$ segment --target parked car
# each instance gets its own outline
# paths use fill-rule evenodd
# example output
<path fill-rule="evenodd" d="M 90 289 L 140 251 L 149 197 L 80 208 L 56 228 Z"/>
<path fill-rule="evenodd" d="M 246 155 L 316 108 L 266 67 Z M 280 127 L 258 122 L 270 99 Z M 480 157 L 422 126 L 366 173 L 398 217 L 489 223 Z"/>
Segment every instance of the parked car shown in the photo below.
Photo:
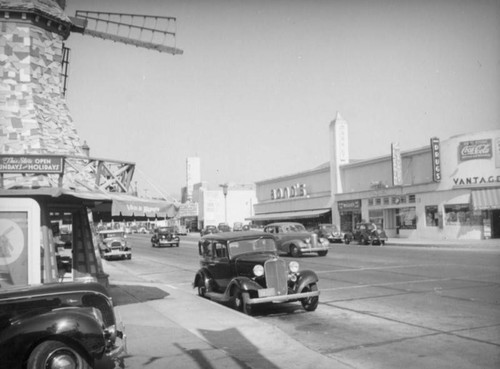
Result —
<path fill-rule="evenodd" d="M 330 224 L 318 224 L 313 230 L 313 232 L 317 233 L 319 238 L 325 238 L 331 243 L 345 243 L 345 235 L 336 225 Z"/>
<path fill-rule="evenodd" d="M 106 230 L 100 231 L 98 235 L 99 237 L 99 249 L 102 257 L 107 260 L 116 259 L 132 259 L 132 253 L 131 248 L 128 243 L 126 239 L 126 235 L 124 231 L 119 229 L 114 230 Z"/>
<path fill-rule="evenodd" d="M 0 367 L 12 369 L 70 368 L 90 369 L 94 367 L 94 362 L 104 357 L 115 357 L 126 351 L 126 342 L 123 330 L 119 329 L 115 316 L 112 301 L 104 287 L 97 283 L 76 283 L 72 282 L 0 289 Z"/>
<path fill-rule="evenodd" d="M 348 233 L 346 236 L 346 245 L 353 241 L 357 241 L 361 245 L 383 245 L 389 240 L 384 230 L 372 222 L 361 222 L 357 223 L 352 233 Z"/>
<path fill-rule="evenodd" d="M 243 229 L 243 223 L 241 222 L 235 222 L 233 225 L 233 231 L 242 231 Z"/>
<path fill-rule="evenodd" d="M 221 232 L 231 232 L 231 230 L 230 226 L 226 223 L 219 223 L 217 227 L 218 231 Z"/>
<path fill-rule="evenodd" d="M 313 311 L 317 308 L 319 300 L 318 277 L 312 270 L 299 270 L 299 263 L 295 261 L 287 262 L 279 257 L 275 237 L 271 234 L 255 231 L 243 231 L 239 232 L 226 232 L 204 236 L 198 243 L 200 259 L 200 268 L 194 279 L 193 287 L 198 289 L 199 295 L 221 303 L 226 303 L 247 314 L 252 314 L 253 307 L 258 304 L 284 302 L 300 301 L 305 311 Z"/>
<path fill-rule="evenodd" d="M 305 253 L 310 253 L 315 252 L 320 256 L 326 256 L 329 249 L 329 242 L 326 238 L 320 237 L 315 233 L 307 231 L 303 225 L 299 223 L 289 222 L 282 222 L 266 225 L 264 228 L 264 232 L 272 234 L 276 237 L 278 251 L 284 253 L 288 254 L 293 257 L 298 257 Z"/>
<path fill-rule="evenodd" d="M 180 239 L 178 235 L 174 226 L 168 226 L 166 227 L 160 227 L 156 229 L 151 239 L 152 247 L 156 247 L 171 246 L 179 247 Z"/>
<path fill-rule="evenodd" d="M 209 234 L 218 233 L 218 228 L 214 225 L 206 225 L 200 232 L 200 236 L 203 236 Z"/>

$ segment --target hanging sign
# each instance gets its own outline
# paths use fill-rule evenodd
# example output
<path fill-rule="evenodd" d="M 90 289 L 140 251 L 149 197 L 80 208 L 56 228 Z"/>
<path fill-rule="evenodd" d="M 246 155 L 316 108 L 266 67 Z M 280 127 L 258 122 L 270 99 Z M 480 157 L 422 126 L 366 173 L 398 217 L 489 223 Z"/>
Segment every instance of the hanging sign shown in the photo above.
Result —
<path fill-rule="evenodd" d="M 399 147 L 399 143 L 392 143 L 391 146 L 392 162 L 393 182 L 393 186 L 400 186 L 403 184 L 401 151 Z"/>
<path fill-rule="evenodd" d="M 433 180 L 435 182 L 440 182 L 441 180 L 441 166 L 440 147 L 440 143 L 439 138 L 435 137 L 434 137 L 430 139 L 431 151 L 432 162 Z"/>

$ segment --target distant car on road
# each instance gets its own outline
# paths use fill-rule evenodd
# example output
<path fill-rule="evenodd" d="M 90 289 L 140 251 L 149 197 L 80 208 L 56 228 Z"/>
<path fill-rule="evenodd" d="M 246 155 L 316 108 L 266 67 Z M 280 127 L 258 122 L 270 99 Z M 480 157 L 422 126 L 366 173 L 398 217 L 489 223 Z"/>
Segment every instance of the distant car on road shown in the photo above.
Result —
<path fill-rule="evenodd" d="M 388 241 L 388 237 L 383 229 L 378 227 L 375 223 L 371 222 L 361 222 L 357 223 L 352 233 L 346 233 L 346 245 L 353 241 L 357 241 L 361 245 L 384 245 Z"/>
<path fill-rule="evenodd" d="M 231 230 L 230 226 L 226 223 L 219 223 L 217 227 L 218 231 L 221 232 L 231 232 Z"/>
<path fill-rule="evenodd" d="M 198 289 L 198 295 L 223 303 L 227 303 L 247 314 L 252 314 L 253 308 L 256 304 L 299 301 L 306 311 L 313 311 L 317 308 L 319 300 L 319 291 L 317 286 L 318 278 L 314 272 L 309 270 L 299 270 L 299 263 L 295 261 L 286 262 L 277 255 L 276 240 L 273 235 L 257 231 L 243 231 L 239 232 L 226 232 L 204 236 L 198 243 L 200 257 L 200 270 L 195 275 L 193 287 Z"/>
<path fill-rule="evenodd" d="M 209 234 L 217 233 L 219 232 L 217 227 L 214 225 L 206 225 L 200 232 L 200 236 L 204 237 L 202 236 Z"/>
<path fill-rule="evenodd" d="M 235 222 L 233 225 L 233 231 L 242 231 L 243 229 L 243 223 L 241 222 Z"/>
<path fill-rule="evenodd" d="M 152 247 L 160 247 L 167 246 L 174 247 L 179 247 L 180 239 L 178 235 L 174 226 L 169 226 L 165 227 L 160 227 L 155 230 L 152 237 L 151 236 L 151 241 Z"/>
<path fill-rule="evenodd" d="M 124 230 L 116 229 L 114 230 L 101 230 L 98 234 L 99 249 L 102 257 L 107 260 L 114 259 L 132 259 L 132 251 L 126 239 L 126 235 Z"/>
<path fill-rule="evenodd" d="M 326 238 L 318 237 L 317 233 L 308 232 L 302 224 L 293 222 L 280 222 L 266 225 L 264 228 L 264 232 L 272 234 L 276 237 L 278 251 L 288 254 L 293 257 L 298 257 L 305 253 L 311 253 L 315 252 L 320 256 L 326 256 L 329 249 L 329 242 Z"/>
<path fill-rule="evenodd" d="M 332 224 L 319 224 L 313 228 L 313 232 L 317 233 L 319 238 L 326 238 L 331 243 L 345 243 L 345 235 L 336 225 Z"/>

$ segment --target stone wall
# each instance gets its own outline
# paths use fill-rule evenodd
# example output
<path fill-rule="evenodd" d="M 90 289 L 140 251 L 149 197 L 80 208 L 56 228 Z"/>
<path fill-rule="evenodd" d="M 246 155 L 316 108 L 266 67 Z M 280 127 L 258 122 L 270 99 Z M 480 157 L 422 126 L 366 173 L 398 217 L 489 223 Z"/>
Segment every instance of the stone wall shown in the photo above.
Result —
<path fill-rule="evenodd" d="M 78 135 L 65 100 L 62 94 L 62 36 L 38 27 L 28 22 L 16 21 L 9 22 L 4 19 L 0 24 L 2 36 L 0 40 L 0 77 L 2 81 L 0 85 L 0 154 L 50 154 L 83 155 L 82 143 Z"/>

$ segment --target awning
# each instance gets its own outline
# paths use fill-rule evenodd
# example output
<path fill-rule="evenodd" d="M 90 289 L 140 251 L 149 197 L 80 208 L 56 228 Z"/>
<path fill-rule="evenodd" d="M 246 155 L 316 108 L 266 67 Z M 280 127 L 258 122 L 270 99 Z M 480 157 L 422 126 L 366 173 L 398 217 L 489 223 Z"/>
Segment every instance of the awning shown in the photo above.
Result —
<path fill-rule="evenodd" d="M 127 195 L 109 195 L 112 199 L 111 214 L 113 216 L 130 216 L 154 218 L 155 217 L 172 217 L 176 215 L 178 210 L 178 206 L 176 206 L 171 202 L 161 200 L 145 199 Z"/>
<path fill-rule="evenodd" d="M 310 210 L 302 211 L 284 212 L 274 213 L 258 214 L 254 216 L 246 218 L 246 220 L 258 221 L 267 220 L 283 220 L 294 219 L 315 218 L 332 210 L 329 208 L 327 209 Z"/>
<path fill-rule="evenodd" d="M 500 188 L 491 188 L 493 189 L 472 190 L 472 199 L 473 209 L 477 210 L 500 209 Z"/>
<path fill-rule="evenodd" d="M 56 198 L 60 198 L 66 196 L 84 200 L 92 204 L 89 206 L 94 210 L 99 212 L 110 213 L 111 216 L 158 218 L 170 218 L 175 216 L 179 209 L 179 204 L 164 200 L 150 199 L 146 199 L 122 193 L 108 193 L 93 191 L 77 191 L 69 189 L 59 188 L 40 188 L 38 189 L 13 189 L 8 190 L 0 189 L 0 197 L 9 196 L 9 197 L 22 196 L 48 196 Z"/>

